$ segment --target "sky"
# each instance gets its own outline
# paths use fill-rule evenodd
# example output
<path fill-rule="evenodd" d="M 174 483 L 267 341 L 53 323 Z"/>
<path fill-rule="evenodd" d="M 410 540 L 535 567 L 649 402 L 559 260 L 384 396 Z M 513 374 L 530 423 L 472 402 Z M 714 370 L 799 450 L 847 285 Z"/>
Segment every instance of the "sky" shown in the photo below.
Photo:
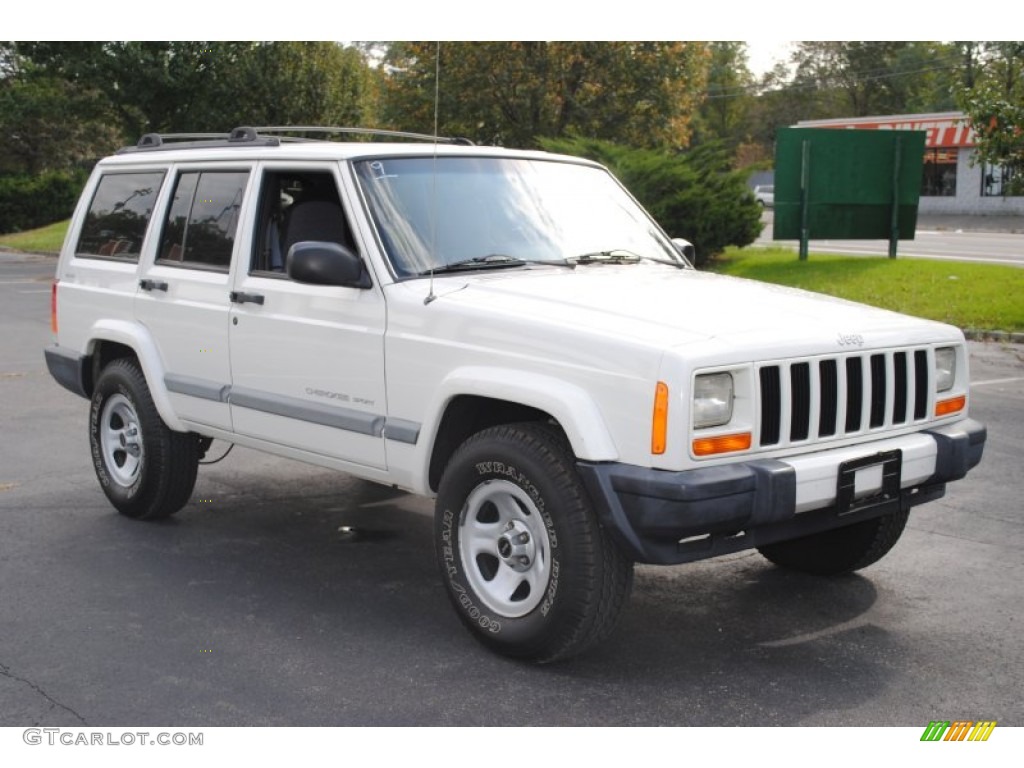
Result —
<path fill-rule="evenodd" d="M 754 75 L 759 76 L 771 70 L 778 61 L 788 60 L 793 45 L 793 41 L 767 40 L 747 41 L 748 66 Z"/>

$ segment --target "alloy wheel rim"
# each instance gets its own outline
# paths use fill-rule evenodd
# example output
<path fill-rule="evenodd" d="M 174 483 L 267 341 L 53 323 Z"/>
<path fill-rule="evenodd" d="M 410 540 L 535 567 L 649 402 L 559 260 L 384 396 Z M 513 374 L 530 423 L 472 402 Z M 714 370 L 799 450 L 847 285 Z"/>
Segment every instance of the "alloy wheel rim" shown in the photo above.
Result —
<path fill-rule="evenodd" d="M 109 398 L 104 405 L 101 415 L 99 429 L 100 447 L 106 468 L 114 482 L 125 488 L 130 487 L 137 481 L 144 455 L 141 430 L 138 417 L 132 404 L 124 395 L 116 394 Z"/>
<path fill-rule="evenodd" d="M 505 480 L 491 480 L 478 485 L 468 497 L 460 519 L 459 547 L 463 569 L 473 590 L 487 608 L 505 618 L 518 618 L 530 613 L 542 600 L 547 589 L 551 571 L 551 547 L 546 525 L 534 501 L 518 486 Z"/>

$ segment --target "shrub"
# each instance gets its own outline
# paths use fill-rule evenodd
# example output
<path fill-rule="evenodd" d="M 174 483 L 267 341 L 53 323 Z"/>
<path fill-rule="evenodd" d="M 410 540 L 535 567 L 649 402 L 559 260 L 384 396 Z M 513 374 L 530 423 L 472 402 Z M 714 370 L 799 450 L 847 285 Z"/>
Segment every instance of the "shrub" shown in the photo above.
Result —
<path fill-rule="evenodd" d="M 89 173 L 83 170 L 67 171 L 49 171 L 32 175 L 10 175 L 0 176 L 0 234 L 25 230 L 70 218 Z"/>
<path fill-rule="evenodd" d="M 707 145 L 685 152 L 630 148 L 598 140 L 570 138 L 566 139 L 541 139 L 542 146 L 550 151 L 590 158 L 607 166 L 672 237 L 684 237 L 695 246 L 697 264 L 701 265 L 730 245 L 741 247 L 752 243 L 761 230 L 760 209 L 746 185 L 746 172 L 732 170 L 727 153 L 715 145 Z"/>

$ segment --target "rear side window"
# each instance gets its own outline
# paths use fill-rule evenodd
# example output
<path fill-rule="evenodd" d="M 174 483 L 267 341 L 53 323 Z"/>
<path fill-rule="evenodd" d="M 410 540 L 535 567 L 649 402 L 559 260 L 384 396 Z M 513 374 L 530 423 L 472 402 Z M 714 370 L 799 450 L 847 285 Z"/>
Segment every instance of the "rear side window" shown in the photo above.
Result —
<path fill-rule="evenodd" d="M 164 177 L 163 171 L 155 172 L 106 174 L 100 180 L 93 197 L 75 249 L 76 255 L 82 257 L 104 257 L 122 259 L 128 261 L 137 261 L 152 213 L 154 204 Z"/>
<path fill-rule="evenodd" d="M 174 194 L 162 232 L 158 259 L 161 263 L 228 271 L 234 244 L 239 214 L 248 177 L 247 171 L 202 171 L 181 173 L 176 184 Z"/>

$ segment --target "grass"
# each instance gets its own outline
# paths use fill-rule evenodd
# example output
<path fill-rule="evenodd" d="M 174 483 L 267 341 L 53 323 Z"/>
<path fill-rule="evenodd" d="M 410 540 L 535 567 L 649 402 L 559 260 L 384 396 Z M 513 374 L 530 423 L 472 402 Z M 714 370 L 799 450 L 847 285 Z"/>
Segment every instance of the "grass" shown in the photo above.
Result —
<path fill-rule="evenodd" d="M 933 261 L 924 259 L 872 257 L 847 257 L 811 253 L 807 262 L 800 262 L 795 251 L 779 248 L 727 249 L 712 268 L 719 273 L 810 290 L 904 313 L 948 323 L 966 329 L 1024 331 L 1024 268 L 964 262 Z"/>
<path fill-rule="evenodd" d="M 43 253 L 58 253 L 61 249 L 70 220 L 65 220 L 36 229 L 0 236 L 0 247 L 26 252 Z"/>

